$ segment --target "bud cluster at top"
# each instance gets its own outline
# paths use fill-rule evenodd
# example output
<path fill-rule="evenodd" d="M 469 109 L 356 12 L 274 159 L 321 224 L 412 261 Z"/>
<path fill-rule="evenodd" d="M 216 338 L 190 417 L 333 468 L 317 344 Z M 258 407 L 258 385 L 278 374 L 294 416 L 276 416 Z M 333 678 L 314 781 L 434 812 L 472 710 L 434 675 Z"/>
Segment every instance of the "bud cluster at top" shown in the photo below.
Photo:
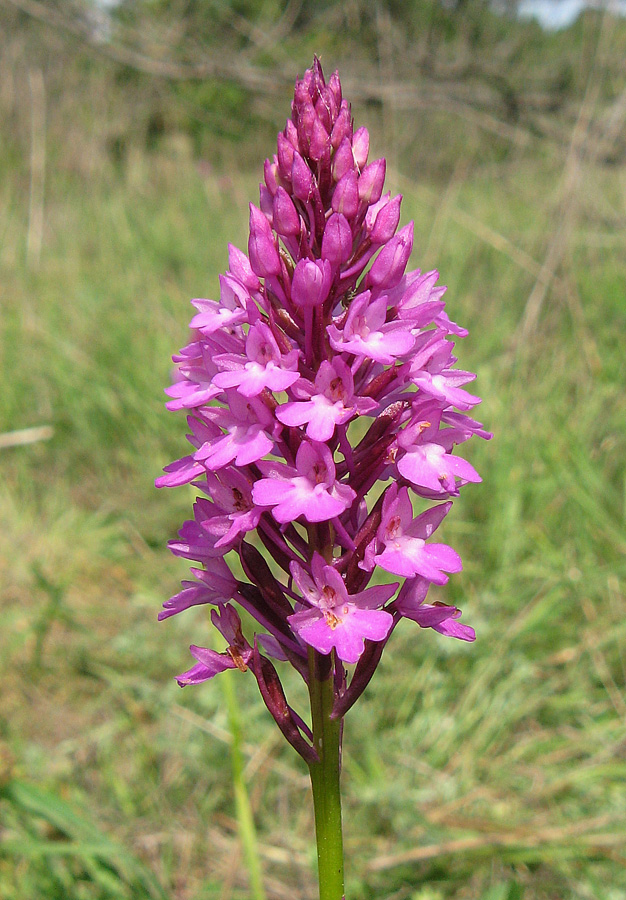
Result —
<path fill-rule="evenodd" d="M 191 453 L 167 467 L 156 485 L 171 487 L 191 482 L 200 490 L 192 519 L 184 523 L 171 551 L 197 563 L 181 591 L 164 604 L 161 619 L 202 603 L 213 605 L 212 620 L 229 645 L 223 653 L 192 645 L 196 665 L 179 677 L 179 684 L 199 683 L 230 667 L 253 671 L 267 705 L 287 737 L 305 757 L 314 755 L 307 726 L 287 704 L 272 659 L 290 661 L 306 680 L 310 647 L 335 671 L 335 716 L 342 716 L 367 685 L 392 630 L 402 617 L 461 640 L 474 640 L 474 630 L 460 622 L 458 608 L 426 600 L 430 584 L 443 585 L 462 565 L 454 549 L 431 539 L 464 484 L 481 480 L 472 465 L 452 451 L 472 436 L 491 437 L 468 413 L 480 400 L 463 387 L 476 376 L 455 368 L 454 338 L 467 334 L 447 317 L 437 272 L 405 271 L 413 245 L 413 223 L 399 229 L 401 197 L 384 193 L 385 159 L 369 160 L 369 136 L 365 127 L 356 130 L 336 72 L 326 83 L 318 59 L 296 84 L 291 118 L 278 136 L 276 155 L 265 163 L 259 208 L 251 204 L 248 255 L 229 245 L 229 269 L 220 279 L 220 301 L 196 299 L 192 341 L 175 358 L 178 379 L 168 391 L 170 410 L 188 409 Z M 231 549 L 238 553 L 247 581 L 236 579 L 224 558 Z M 247 637 L 234 603 L 249 612 L 259 629 Z M 377 568 L 402 580 L 368 587 Z M 422 498 L 424 510 L 415 516 L 412 497 Z M 357 664 L 350 680 L 343 664 Z"/>

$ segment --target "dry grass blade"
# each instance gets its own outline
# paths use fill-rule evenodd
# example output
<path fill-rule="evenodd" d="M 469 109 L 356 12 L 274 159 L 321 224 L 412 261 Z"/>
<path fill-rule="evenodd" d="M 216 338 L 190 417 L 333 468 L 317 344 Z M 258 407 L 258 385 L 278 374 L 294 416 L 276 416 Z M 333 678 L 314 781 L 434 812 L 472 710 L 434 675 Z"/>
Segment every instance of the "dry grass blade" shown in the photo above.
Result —
<path fill-rule="evenodd" d="M 543 278 L 541 266 L 533 257 L 502 234 L 457 206 L 456 200 L 469 169 L 466 161 L 460 161 L 452 177 L 442 201 L 437 192 L 402 175 L 393 169 L 390 176 L 404 190 L 410 190 L 415 196 L 424 197 L 436 210 L 427 247 L 423 255 L 428 258 L 431 251 L 436 248 L 439 241 L 435 242 L 435 238 L 439 225 L 447 216 L 472 234 L 482 242 L 506 256 L 521 269 L 531 274 L 538 279 Z"/>
<path fill-rule="evenodd" d="M 47 425 L 0 433 L 0 449 L 3 449 L 31 444 L 51 439 L 54 434 L 54 430 L 51 426 Z"/>
<path fill-rule="evenodd" d="M 380 856 L 370 862 L 367 867 L 372 872 L 383 871 L 399 866 L 477 850 L 482 850 L 492 847 L 512 848 L 516 847 L 535 848 L 550 844 L 554 846 L 570 842 L 574 837 L 581 851 L 595 851 L 601 854 L 624 843 L 624 822 L 616 823 L 623 831 L 594 833 L 587 831 L 590 825 L 597 825 L 597 821 L 575 823 L 571 826 L 540 828 L 530 831 L 526 829 L 507 833 L 501 830 L 495 833 L 471 836 L 420 847 L 416 847 L 403 853 Z M 602 822 L 607 825 L 610 821 L 603 816 Z"/>
<path fill-rule="evenodd" d="M 30 69 L 28 78 L 31 104 L 31 143 L 30 166 L 30 191 L 27 242 L 27 260 L 30 268 L 35 269 L 39 267 L 43 240 L 44 218 L 44 198 L 46 159 L 46 126 L 45 115 L 46 97 L 44 77 L 40 68 Z"/>
<path fill-rule="evenodd" d="M 589 74 L 586 89 L 577 120 L 572 132 L 561 183 L 559 208 L 553 236 L 536 281 L 527 302 L 516 336 L 518 348 L 525 344 L 536 327 L 542 307 L 553 279 L 566 251 L 576 218 L 580 187 L 583 177 L 583 164 L 587 145 L 590 141 L 590 130 L 601 87 L 603 52 L 611 35 L 612 19 L 605 8 Z M 596 145 L 595 154 L 599 151 Z"/>
<path fill-rule="evenodd" d="M 589 635 L 585 635 L 585 643 L 593 661 L 598 677 L 604 686 L 614 708 L 617 714 L 622 720 L 626 721 L 626 702 L 612 675 L 604 654 L 596 641 Z M 597 621 L 597 612 L 592 601 L 589 597 L 582 597 L 582 607 L 588 622 L 593 623 Z"/>
<path fill-rule="evenodd" d="M 156 77 L 177 80 L 201 80 L 213 77 L 230 79 L 252 89 L 274 94 L 283 90 L 281 81 L 275 74 L 247 64 L 239 59 L 229 59 L 224 56 L 189 64 L 179 63 L 172 59 L 157 59 L 120 41 L 102 41 L 101 36 L 85 22 L 75 16 L 66 15 L 38 0 L 1 0 L 1 2 L 15 7 L 22 12 L 56 29 L 73 35 L 90 46 L 95 52 L 108 57 L 118 63 Z"/>

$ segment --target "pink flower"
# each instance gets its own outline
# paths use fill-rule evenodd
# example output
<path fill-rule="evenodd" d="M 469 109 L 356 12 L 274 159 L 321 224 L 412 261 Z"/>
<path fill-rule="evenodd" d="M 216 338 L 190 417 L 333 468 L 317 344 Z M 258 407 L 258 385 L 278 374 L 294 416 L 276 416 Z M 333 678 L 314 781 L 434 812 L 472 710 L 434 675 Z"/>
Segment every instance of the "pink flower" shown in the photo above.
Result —
<path fill-rule="evenodd" d="M 254 484 L 252 497 L 255 503 L 261 506 L 273 507 L 272 512 L 278 522 L 287 523 L 303 515 L 308 522 L 326 521 L 340 515 L 347 509 L 356 495 L 349 486 L 336 481 L 336 470 L 331 453 L 324 444 L 303 441 L 296 456 L 295 468 L 281 464 L 261 462 L 258 467 L 267 477 L 261 479 Z"/>
<path fill-rule="evenodd" d="M 393 606 L 401 615 L 414 621 L 423 628 L 430 628 L 442 634 L 472 643 L 476 638 L 474 629 L 458 621 L 461 616 L 461 610 L 455 607 L 446 605 L 437 601 L 433 604 L 425 604 L 425 600 L 430 584 L 426 579 L 418 576 L 410 581 L 405 582 Z"/>
<path fill-rule="evenodd" d="M 374 562 L 389 572 L 410 577 L 420 575 L 432 582 L 443 585 L 449 580 L 445 572 L 452 573 L 462 571 L 462 562 L 457 553 L 446 544 L 425 543 L 439 525 L 451 507 L 451 502 L 432 508 L 414 519 L 412 507 L 407 488 L 398 489 L 393 484 L 386 494 L 381 523 L 377 533 L 378 540 L 383 546 L 383 551 L 374 556 Z"/>
<path fill-rule="evenodd" d="M 240 467 L 254 462 L 267 454 L 273 449 L 274 441 L 266 431 L 272 424 L 271 418 L 262 404 L 251 399 L 247 403 L 236 391 L 227 392 L 230 404 L 228 408 L 211 408 L 203 410 L 203 418 L 208 420 L 207 425 L 213 424 L 214 434 L 200 446 L 194 455 L 194 459 L 203 463 L 209 469 L 216 470 L 233 462 Z M 227 429 L 224 435 L 220 428 Z"/>
<path fill-rule="evenodd" d="M 190 322 L 190 327 L 198 329 L 207 336 L 223 329 L 229 329 L 247 320 L 247 308 L 252 299 L 247 288 L 231 275 L 220 275 L 220 284 L 221 290 L 219 302 L 211 300 L 198 299 L 191 301 L 199 311 Z"/>
<path fill-rule="evenodd" d="M 387 302 L 386 297 L 381 297 L 377 300 L 371 301 L 370 291 L 365 291 L 352 302 L 342 331 L 335 325 L 329 325 L 328 330 L 331 347 L 338 352 L 349 353 L 359 357 L 369 358 L 384 364 L 390 364 L 410 351 L 416 341 L 410 331 L 399 322 L 386 322 Z"/>
<path fill-rule="evenodd" d="M 457 361 L 452 355 L 453 344 L 447 340 L 442 331 L 424 333 L 420 346 L 411 362 L 410 377 L 412 381 L 424 394 L 445 402 L 460 409 L 469 409 L 480 402 L 480 398 L 460 389 L 462 385 L 474 380 L 476 376 L 472 373 L 456 370 L 451 367 Z"/>
<path fill-rule="evenodd" d="M 355 397 L 353 376 L 350 369 L 339 357 L 330 362 L 325 360 L 321 365 L 316 377 L 314 387 L 305 382 L 299 393 L 311 399 L 286 403 L 276 411 L 276 418 L 284 424 L 295 427 L 307 424 L 306 435 L 313 440 L 320 442 L 328 441 L 333 435 L 337 424 L 344 424 L 356 415 L 369 413 L 377 408 L 377 404 L 369 398 Z"/>
<path fill-rule="evenodd" d="M 462 458 L 447 452 L 456 436 L 452 429 L 439 430 L 443 411 L 433 403 L 420 406 L 419 414 L 413 424 L 398 435 L 398 446 L 406 452 L 397 459 L 398 471 L 414 485 L 427 489 L 435 493 L 458 494 L 456 479 L 460 479 L 461 484 L 469 482 L 478 482 L 482 480 L 471 464 Z"/>
<path fill-rule="evenodd" d="M 217 356 L 214 361 L 222 370 L 213 377 L 213 385 L 219 388 L 229 388 L 236 387 L 244 397 L 255 397 L 267 388 L 274 391 L 283 391 L 294 383 L 300 376 L 296 368 L 298 353 L 297 349 L 291 350 L 283 356 L 269 326 L 262 323 L 256 323 L 250 327 L 245 344 L 246 357 L 232 353 Z"/>
<path fill-rule="evenodd" d="M 238 468 L 231 466 L 220 470 L 219 476 L 212 472 L 206 472 L 206 487 L 201 481 L 198 486 L 209 493 L 214 502 L 210 509 L 205 509 L 206 516 L 200 523 L 203 529 L 210 535 L 216 538 L 215 548 L 230 549 L 239 537 L 257 527 L 262 511 L 254 505 L 252 499 L 252 483 Z"/>
<path fill-rule="evenodd" d="M 174 384 L 165 391 L 170 397 L 175 398 L 166 403 L 166 407 L 171 410 L 190 409 L 206 404 L 219 395 L 219 389 L 212 384 L 212 379 L 217 370 L 213 363 L 210 344 L 206 341 L 198 341 L 191 344 L 172 359 L 178 363 L 177 378 Z"/>
<path fill-rule="evenodd" d="M 287 617 L 294 630 L 304 642 L 326 655 L 335 649 L 339 658 L 348 663 L 356 663 L 364 650 L 364 639 L 379 641 L 386 638 L 393 624 L 392 615 L 379 608 L 396 592 L 397 584 L 376 586 L 349 596 L 342 577 L 332 566 L 326 565 L 320 554 L 314 554 L 311 565 L 311 577 L 297 562 L 291 565 L 292 575 L 308 606 Z"/>

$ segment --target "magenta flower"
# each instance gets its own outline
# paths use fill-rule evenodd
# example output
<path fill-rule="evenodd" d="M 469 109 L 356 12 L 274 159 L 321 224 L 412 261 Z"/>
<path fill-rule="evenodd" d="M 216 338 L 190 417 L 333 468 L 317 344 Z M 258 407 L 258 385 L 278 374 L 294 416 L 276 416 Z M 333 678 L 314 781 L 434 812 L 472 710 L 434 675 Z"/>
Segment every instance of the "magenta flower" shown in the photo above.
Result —
<path fill-rule="evenodd" d="M 284 391 L 300 377 L 296 368 L 299 352 L 295 350 L 283 355 L 280 350 L 271 330 L 267 324 L 257 322 L 250 326 L 245 343 L 245 358 L 239 353 L 225 353 L 213 358 L 216 365 L 222 370 L 212 378 L 213 385 L 219 389 L 236 387 L 241 395 L 247 398 L 257 396 L 266 388 L 275 391 Z"/>
<path fill-rule="evenodd" d="M 417 578 L 405 582 L 402 589 L 393 605 L 395 610 L 403 616 L 416 622 L 423 628 L 431 628 L 444 635 L 470 642 L 475 641 L 475 632 L 473 628 L 458 621 L 462 612 L 456 607 L 449 606 L 437 601 L 433 604 L 424 603 L 430 585 L 426 578 Z"/>
<path fill-rule="evenodd" d="M 314 523 L 327 521 L 340 515 L 350 506 L 356 495 L 350 487 L 336 480 L 336 470 L 331 452 L 325 444 L 303 441 L 298 450 L 294 467 L 278 463 L 260 462 L 258 468 L 266 476 L 255 483 L 252 492 L 253 501 L 261 507 L 273 507 L 272 514 L 281 525 L 293 521 L 302 516 L 306 521 Z"/>
<path fill-rule="evenodd" d="M 409 577 L 420 576 L 433 583 L 444 584 L 448 581 L 447 573 L 461 572 L 462 562 L 457 553 L 447 545 L 426 542 L 452 507 L 450 502 L 430 509 L 414 519 L 412 505 L 406 486 L 399 491 L 394 483 L 387 491 L 383 502 L 381 523 L 377 533 L 377 541 L 382 547 L 382 551 L 373 556 L 373 562 L 389 572 Z M 365 555 L 371 558 L 371 551 Z"/>
<path fill-rule="evenodd" d="M 339 353 L 348 353 L 357 358 L 370 359 L 383 364 L 391 364 L 398 358 L 408 353 L 416 341 L 410 330 L 400 320 L 385 322 L 388 304 L 386 296 L 381 296 L 376 300 L 372 300 L 370 291 L 364 291 L 352 301 L 344 326 L 341 332 L 335 324 L 328 326 L 328 334 L 332 348 Z"/>
<path fill-rule="evenodd" d="M 203 554 L 199 560 L 205 564 L 202 570 L 191 568 L 198 581 L 182 581 L 183 590 L 171 598 L 163 604 L 163 609 L 158 616 L 160 621 L 193 606 L 209 604 L 220 606 L 226 603 L 234 597 L 237 592 L 237 583 L 222 557 L 211 558 Z M 190 546 L 179 544 L 178 548 L 170 547 L 178 555 L 185 556 L 195 560 L 194 552 Z"/>
<path fill-rule="evenodd" d="M 456 479 L 460 479 L 459 486 L 468 482 L 480 482 L 481 478 L 473 467 L 467 461 L 451 452 L 455 443 L 459 442 L 458 436 L 454 434 L 452 429 L 440 429 L 443 411 L 436 403 L 429 402 L 425 404 L 413 407 L 414 421 L 398 436 L 398 447 L 406 452 L 397 458 L 398 471 L 415 487 L 426 489 L 434 493 L 449 494 L 459 494 Z"/>
<path fill-rule="evenodd" d="M 291 426 L 301 426 L 306 424 L 306 435 L 314 441 L 325 442 L 331 440 L 337 425 L 345 424 L 357 415 L 363 415 L 377 409 L 378 404 L 370 398 L 354 396 L 354 382 L 351 370 L 341 358 L 337 357 L 332 362 L 324 359 L 316 376 L 314 384 L 303 380 L 300 386 L 294 386 L 294 393 L 300 395 L 303 399 L 282 405 L 276 411 L 276 417 L 281 423 Z"/>
<path fill-rule="evenodd" d="M 365 639 L 381 641 L 387 637 L 393 625 L 393 616 L 381 608 L 395 593 L 399 584 L 372 587 L 348 596 L 344 580 L 334 567 L 325 564 L 323 558 L 316 552 L 311 563 L 311 575 L 297 563 L 292 563 L 290 568 L 294 579 L 306 603 L 300 610 L 287 618 L 291 626 L 304 642 L 310 645 L 323 654 L 329 654 L 334 647 L 339 659 L 349 663 L 356 663 L 363 652 Z"/>
<path fill-rule="evenodd" d="M 224 548 L 221 553 L 231 549 L 239 536 L 256 528 L 260 520 L 261 510 L 255 506 L 252 497 L 252 485 L 248 478 L 236 467 L 230 466 L 220 470 L 219 476 L 212 472 L 206 472 L 206 484 L 199 482 L 197 486 L 208 492 L 214 502 L 208 508 L 208 515 L 200 523 L 207 533 L 216 537 L 215 548 Z"/>
<path fill-rule="evenodd" d="M 329 790 L 327 759 L 333 753 L 337 772 L 342 718 L 367 687 L 395 626 L 403 619 L 462 641 L 474 641 L 474 633 L 442 593 L 426 603 L 432 584 L 436 592 L 463 567 L 458 553 L 449 544 L 432 539 L 462 487 L 481 478 L 455 448 L 475 436 L 492 437 L 468 412 L 480 401 L 465 388 L 476 376 L 455 367 L 454 341 L 467 333 L 447 317 L 438 271 L 407 270 L 413 246 L 413 223 L 400 227 L 401 197 L 384 193 L 385 159 L 369 160 L 369 136 L 365 128 L 355 128 L 336 73 L 326 82 L 318 59 L 296 84 L 291 116 L 277 140 L 276 154 L 265 162 L 259 205 L 250 205 L 248 252 L 229 246 L 229 269 L 220 279 L 220 300 L 196 299 L 190 343 L 174 359 L 178 370 L 166 406 L 188 411 L 190 453 L 165 468 L 156 485 L 167 488 L 192 483 L 200 491 L 192 514 L 170 546 L 173 553 L 195 563 L 181 590 L 163 605 L 162 620 L 199 604 L 212 606 L 211 620 L 227 644 L 223 652 L 192 645 L 193 666 L 178 678 L 179 685 L 198 684 L 229 668 L 251 674 L 280 730 L 310 766 L 314 792 Z M 277 666 L 291 664 L 307 683 L 311 699 L 311 725 L 287 703 Z M 334 839 L 320 843 L 320 869 L 334 886 L 323 895 L 341 900 L 341 848 Z M 237 578 L 229 567 L 233 552 L 239 559 Z M 238 607 L 248 614 L 243 625 Z"/>
<path fill-rule="evenodd" d="M 228 642 L 228 649 L 224 652 L 218 652 L 211 649 L 199 647 L 192 645 L 190 649 L 192 656 L 198 661 L 193 667 L 176 678 L 180 686 L 201 683 L 228 669 L 237 668 L 245 672 L 253 656 L 253 650 L 243 636 L 241 628 L 241 621 L 237 613 L 232 607 L 223 606 L 220 611 L 212 610 L 211 619 L 214 625 Z"/>

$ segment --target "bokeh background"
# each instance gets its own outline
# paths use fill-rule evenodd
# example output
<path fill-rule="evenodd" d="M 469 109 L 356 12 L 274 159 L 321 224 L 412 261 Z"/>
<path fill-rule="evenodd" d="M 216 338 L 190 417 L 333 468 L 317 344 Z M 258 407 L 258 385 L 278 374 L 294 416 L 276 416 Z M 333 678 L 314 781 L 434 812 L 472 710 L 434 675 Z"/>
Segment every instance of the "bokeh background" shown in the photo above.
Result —
<path fill-rule="evenodd" d="M 233 796 L 232 748 L 238 751 L 254 817 L 265 892 L 269 900 L 313 900 L 317 893 L 307 773 L 272 723 L 249 678 L 233 672 L 199 688 L 178 689 L 172 677 L 189 666 L 187 644 L 210 641 L 205 611 L 195 610 L 158 625 L 155 614 L 186 572 L 165 548 L 191 510 L 192 489 L 155 492 L 153 478 L 184 451 L 184 419 L 163 409 L 171 354 L 186 343 L 191 297 L 216 295 L 229 241 L 246 249 L 248 207 L 288 113 L 293 82 L 318 52 L 328 75 L 338 67 L 357 122 L 371 128 L 373 156 L 387 155 L 389 187 L 404 194 L 402 223 L 415 218 L 414 266 L 440 269 L 451 317 L 471 329 L 458 348 L 462 367 L 477 371 L 481 418 L 495 433 L 494 441 L 468 450 L 485 483 L 466 487 L 444 534 L 462 554 L 466 569 L 440 591 L 478 631 L 474 646 L 451 641 L 407 622 L 397 632 L 367 693 L 347 719 L 343 775 L 348 888 L 350 900 L 617 900 L 626 897 L 626 676 L 625 665 L 626 435 L 626 24 L 617 7 L 588 9 L 559 31 L 520 17 L 513 1 L 496 9 L 478 0 L 343 0 L 125 0 L 119 4 L 58 0 L 0 0 L 0 898 L 14 900 L 243 900 L 252 896 Z"/>

